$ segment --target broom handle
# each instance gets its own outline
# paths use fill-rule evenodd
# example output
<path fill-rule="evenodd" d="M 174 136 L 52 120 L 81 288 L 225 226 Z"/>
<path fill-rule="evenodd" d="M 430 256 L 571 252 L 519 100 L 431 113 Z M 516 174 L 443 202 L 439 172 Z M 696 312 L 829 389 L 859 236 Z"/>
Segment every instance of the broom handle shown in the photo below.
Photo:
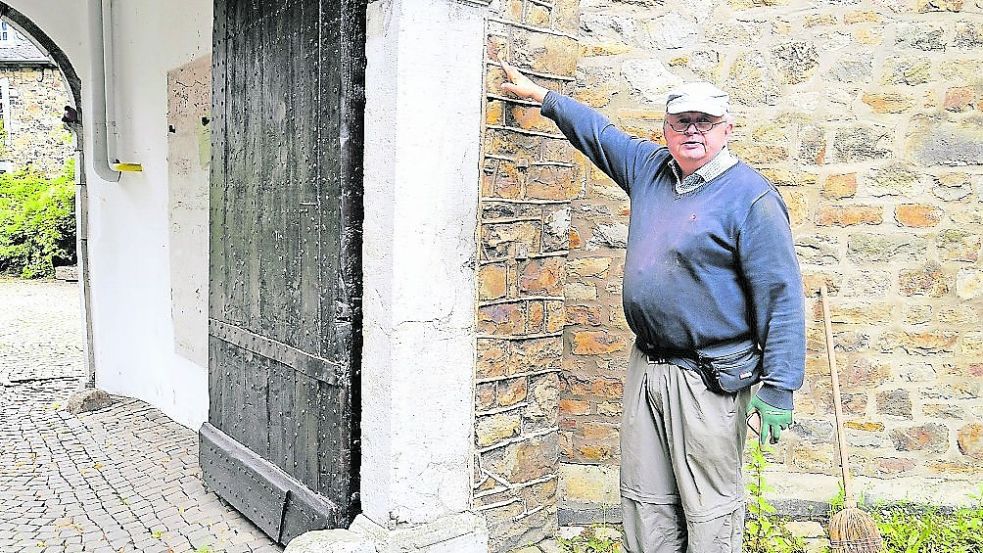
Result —
<path fill-rule="evenodd" d="M 844 428 L 837 368 L 834 351 L 834 344 L 831 323 L 831 319 L 827 296 L 827 286 L 823 284 L 820 290 L 821 300 L 824 320 L 826 349 L 830 369 L 838 445 L 844 490 L 844 507 L 849 508 L 857 507 L 852 494 L 847 447 Z"/>

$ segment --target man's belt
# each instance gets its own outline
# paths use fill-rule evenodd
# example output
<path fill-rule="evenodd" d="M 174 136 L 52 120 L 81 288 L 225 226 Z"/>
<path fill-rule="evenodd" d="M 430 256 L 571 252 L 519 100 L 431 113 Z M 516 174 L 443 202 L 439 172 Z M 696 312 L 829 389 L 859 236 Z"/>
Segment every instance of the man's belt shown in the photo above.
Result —
<path fill-rule="evenodd" d="M 762 355 L 760 349 L 752 340 L 746 338 L 715 344 L 709 347 L 691 350 L 683 350 L 657 347 L 643 340 L 637 341 L 640 350 L 648 356 L 651 361 L 661 363 L 670 363 L 698 373 L 708 389 L 716 393 L 734 393 L 759 381 L 761 374 Z"/>

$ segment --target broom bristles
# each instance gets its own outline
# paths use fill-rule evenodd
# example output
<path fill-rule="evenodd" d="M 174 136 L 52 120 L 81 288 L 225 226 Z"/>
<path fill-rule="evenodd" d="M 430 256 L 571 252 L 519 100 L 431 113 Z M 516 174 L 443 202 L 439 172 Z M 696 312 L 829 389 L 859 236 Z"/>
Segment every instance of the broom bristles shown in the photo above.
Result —
<path fill-rule="evenodd" d="M 830 520 L 829 529 L 830 544 L 833 552 L 842 553 L 876 553 L 881 551 L 882 541 L 876 525 L 872 518 L 865 512 L 857 508 L 845 508 L 833 515 Z"/>

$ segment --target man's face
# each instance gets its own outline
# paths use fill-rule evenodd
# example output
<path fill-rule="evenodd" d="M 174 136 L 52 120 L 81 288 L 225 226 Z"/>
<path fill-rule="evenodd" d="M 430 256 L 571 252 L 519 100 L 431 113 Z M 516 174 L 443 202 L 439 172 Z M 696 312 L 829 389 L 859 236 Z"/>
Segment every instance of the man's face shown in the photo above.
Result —
<path fill-rule="evenodd" d="M 684 112 L 677 114 L 670 114 L 666 116 L 664 131 L 669 151 L 680 167 L 688 175 L 700 168 L 716 156 L 726 144 L 734 126 L 724 117 L 718 117 L 699 112 Z M 705 132 L 700 132 L 697 128 L 697 124 L 706 126 L 713 123 L 718 123 Z M 686 127 L 684 131 L 673 130 Z"/>

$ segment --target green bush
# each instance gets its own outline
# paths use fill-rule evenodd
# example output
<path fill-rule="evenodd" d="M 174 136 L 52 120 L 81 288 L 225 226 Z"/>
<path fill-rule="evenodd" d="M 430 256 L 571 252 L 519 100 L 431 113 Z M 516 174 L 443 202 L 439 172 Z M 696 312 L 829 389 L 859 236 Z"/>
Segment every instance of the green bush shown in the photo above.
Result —
<path fill-rule="evenodd" d="M 880 509 L 871 513 L 882 536 L 886 553 L 983 553 L 983 501 L 979 501 L 975 506 L 958 508 L 948 513 L 934 507 L 925 508 L 920 506 L 902 504 Z"/>
<path fill-rule="evenodd" d="M 54 276 L 54 264 L 74 264 L 76 259 L 76 244 L 74 160 L 69 160 L 59 178 L 49 179 L 37 172 L 29 170 L 0 175 L 0 273 L 20 276 L 24 278 L 40 278 Z"/>

